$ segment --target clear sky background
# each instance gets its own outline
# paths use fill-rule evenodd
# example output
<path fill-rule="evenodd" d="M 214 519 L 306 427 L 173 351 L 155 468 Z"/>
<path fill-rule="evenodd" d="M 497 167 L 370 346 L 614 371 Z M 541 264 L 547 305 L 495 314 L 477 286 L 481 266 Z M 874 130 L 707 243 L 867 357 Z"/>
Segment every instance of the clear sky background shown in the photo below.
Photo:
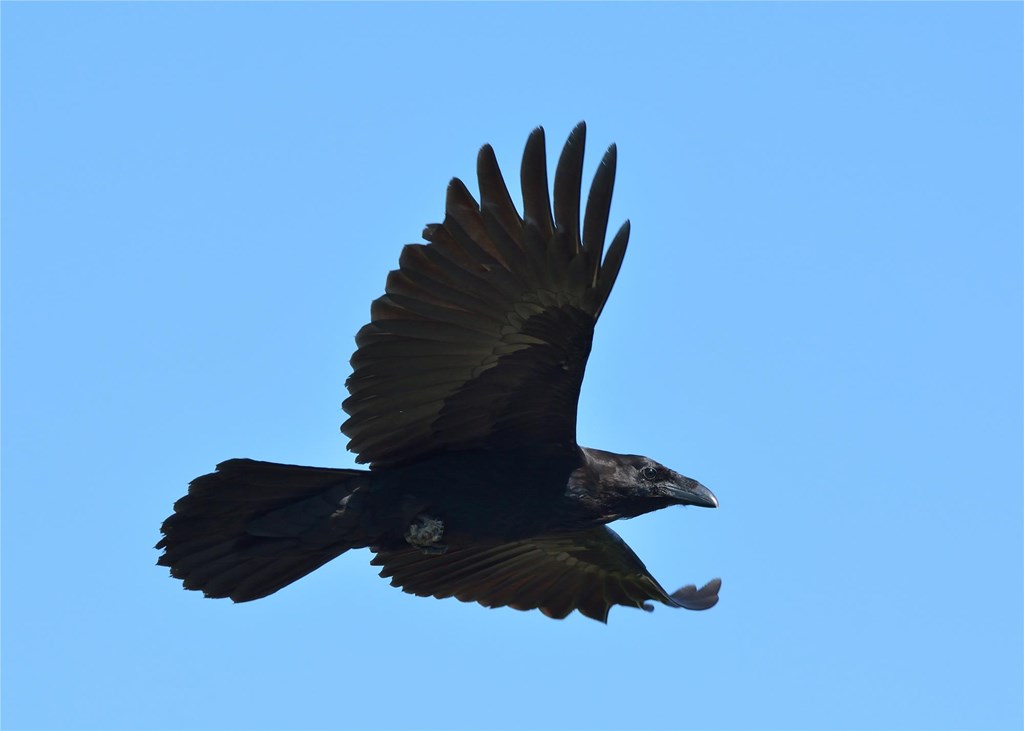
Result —
<path fill-rule="evenodd" d="M 1022 4 L 682 4 L 678 5 L 6 4 L 2 8 L 3 463 L 3 728 L 8 729 L 1020 729 L 1022 719 Z M 667 588 L 723 577 L 722 602 L 710 612 L 612 610 L 609 624 L 411 597 L 377 578 L 366 551 L 352 552 L 271 598 L 245 605 L 202 599 L 155 566 L 159 524 L 192 478 L 231 456 L 340 467 L 354 464 L 338 431 L 352 341 L 404 245 L 442 216 L 445 184 L 458 174 L 475 190 L 475 152 L 489 141 L 512 181 L 529 130 L 545 125 L 551 160 L 578 119 L 589 122 L 588 178 L 609 142 L 620 146 L 613 224 L 632 219 L 631 251 L 599 327 L 580 406 L 580 443 L 651 456 L 709 485 L 722 501 L 719 511 L 675 508 L 615 526 Z"/>

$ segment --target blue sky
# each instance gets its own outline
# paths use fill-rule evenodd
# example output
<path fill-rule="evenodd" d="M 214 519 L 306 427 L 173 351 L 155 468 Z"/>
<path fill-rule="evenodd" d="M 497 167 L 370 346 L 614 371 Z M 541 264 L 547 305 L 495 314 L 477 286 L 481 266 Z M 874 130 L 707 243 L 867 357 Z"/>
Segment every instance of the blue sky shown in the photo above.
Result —
<path fill-rule="evenodd" d="M 2 7 L 3 727 L 9 729 L 954 729 L 1020 729 L 1022 714 L 1022 52 L 1022 4 L 829 4 L 473 5 L 4 3 Z M 580 404 L 580 443 L 652 456 L 714 489 L 720 510 L 673 509 L 615 525 L 666 587 L 723 577 L 722 603 L 709 612 L 613 610 L 607 627 L 576 615 L 566 620 L 405 595 L 377 577 L 366 552 L 352 552 L 271 598 L 245 605 L 202 599 L 155 567 L 158 526 L 191 479 L 231 456 L 341 467 L 354 463 L 338 430 L 352 340 L 405 244 L 442 216 L 445 183 L 458 174 L 473 188 L 476 149 L 489 141 L 512 180 L 529 130 L 546 127 L 550 158 L 578 119 L 589 122 L 588 177 L 607 143 L 620 146 L 613 223 L 632 219 L 631 251 L 599 327 Z"/>

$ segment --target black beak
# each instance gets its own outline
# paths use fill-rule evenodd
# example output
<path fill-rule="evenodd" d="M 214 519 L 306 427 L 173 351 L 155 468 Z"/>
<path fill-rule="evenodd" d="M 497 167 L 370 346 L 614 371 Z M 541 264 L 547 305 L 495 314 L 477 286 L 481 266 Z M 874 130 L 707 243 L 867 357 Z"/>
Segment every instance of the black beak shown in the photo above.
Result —
<path fill-rule="evenodd" d="M 707 488 L 698 482 L 689 478 L 681 477 L 675 484 L 667 488 L 668 495 L 681 504 L 692 505 L 701 507 L 718 508 L 718 501 L 715 495 Z"/>

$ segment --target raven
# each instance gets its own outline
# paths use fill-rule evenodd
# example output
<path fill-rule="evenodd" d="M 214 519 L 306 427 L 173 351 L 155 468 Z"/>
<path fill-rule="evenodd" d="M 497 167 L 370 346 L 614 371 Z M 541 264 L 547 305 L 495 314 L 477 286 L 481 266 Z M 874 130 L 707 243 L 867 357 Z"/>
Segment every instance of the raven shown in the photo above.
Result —
<path fill-rule="evenodd" d="M 571 133 L 555 168 L 553 214 L 549 196 L 544 131 L 537 127 L 528 138 L 521 167 L 522 217 L 514 206 L 490 145 L 478 154 L 479 205 L 458 177 L 448 185 L 444 223 L 427 225 L 422 236 L 428 243 L 406 245 L 381 297 L 371 304 L 371 321 L 357 333 L 342 430 L 366 470 L 317 468 L 233 458 L 193 481 L 162 526 L 159 562 L 188 588 L 241 603 L 270 595 L 348 550 L 369 547 L 382 576 L 409 593 L 539 611 L 559 619 L 575 610 L 604 623 L 613 604 L 652 609 L 650 600 L 698 611 L 717 604 L 720 580 L 667 593 L 608 523 L 673 505 L 717 506 L 717 499 L 705 486 L 648 458 L 581 447 L 576 442 L 577 403 L 596 322 L 618 275 L 630 231 L 627 220 L 603 251 L 616 166 L 616 146 L 609 146 L 594 177 L 580 228 L 581 180 L 586 128 L 582 121 Z"/>

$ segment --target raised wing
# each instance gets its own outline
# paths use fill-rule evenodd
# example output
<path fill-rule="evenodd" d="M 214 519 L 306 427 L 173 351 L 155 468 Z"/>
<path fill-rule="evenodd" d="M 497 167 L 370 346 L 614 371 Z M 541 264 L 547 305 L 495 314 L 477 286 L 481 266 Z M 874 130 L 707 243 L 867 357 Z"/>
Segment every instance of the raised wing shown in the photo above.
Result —
<path fill-rule="evenodd" d="M 699 590 L 691 584 L 669 596 L 627 544 L 612 529 L 602 526 L 585 531 L 553 534 L 516 542 L 486 547 L 453 548 L 441 555 L 428 555 L 414 548 L 377 553 L 371 564 L 383 567 L 380 576 L 391 577 L 391 584 L 417 596 L 454 597 L 462 601 L 475 601 L 487 607 L 509 606 L 521 610 L 538 609 L 548 617 L 563 618 L 576 609 L 586 616 L 606 623 L 610 607 L 616 604 L 652 610 L 651 599 L 670 606 L 698 610 L 708 609 L 717 603 L 721 580 L 714 579 Z"/>
<path fill-rule="evenodd" d="M 402 464 L 443 451 L 479 448 L 498 450 L 527 447 L 558 451 L 574 450 L 577 403 L 595 325 L 619 271 L 628 240 L 628 221 L 617 232 L 605 257 L 603 251 L 616 164 L 615 146 L 607 150 L 592 184 L 580 232 L 580 190 L 586 126 L 582 122 L 572 131 L 557 165 L 554 187 L 554 218 L 549 203 L 544 134 L 540 127 L 529 136 L 522 163 L 523 218 L 514 207 L 490 145 L 481 148 L 477 164 L 481 201 L 479 205 L 457 177 L 448 186 L 444 224 L 430 224 L 422 234 L 430 243 L 405 246 L 398 268 L 387 277 L 386 294 L 372 303 L 371 322 L 359 331 L 344 408 L 350 418 L 341 426 L 360 462 L 377 466 Z"/>

